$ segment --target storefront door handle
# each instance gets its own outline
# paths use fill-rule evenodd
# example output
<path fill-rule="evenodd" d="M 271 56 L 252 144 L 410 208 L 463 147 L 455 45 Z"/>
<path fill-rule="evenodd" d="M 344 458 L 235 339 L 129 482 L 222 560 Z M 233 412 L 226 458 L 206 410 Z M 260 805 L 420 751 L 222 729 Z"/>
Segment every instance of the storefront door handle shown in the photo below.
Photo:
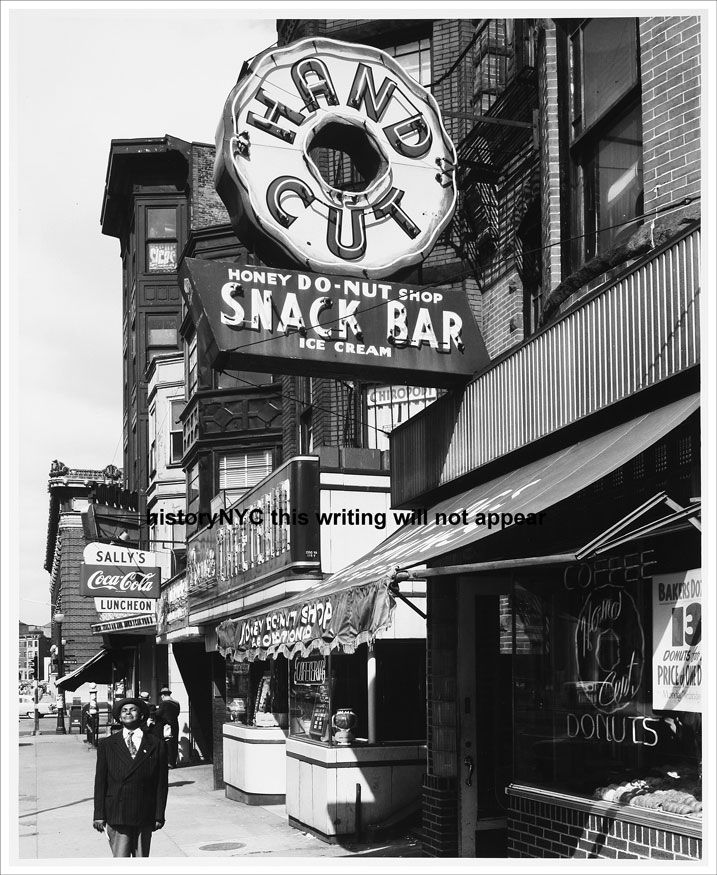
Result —
<path fill-rule="evenodd" d="M 466 755 L 464 759 L 464 765 L 468 768 L 468 773 L 466 778 L 465 785 L 469 787 L 472 785 L 472 778 L 474 767 L 474 763 L 473 759 L 470 755 Z"/>

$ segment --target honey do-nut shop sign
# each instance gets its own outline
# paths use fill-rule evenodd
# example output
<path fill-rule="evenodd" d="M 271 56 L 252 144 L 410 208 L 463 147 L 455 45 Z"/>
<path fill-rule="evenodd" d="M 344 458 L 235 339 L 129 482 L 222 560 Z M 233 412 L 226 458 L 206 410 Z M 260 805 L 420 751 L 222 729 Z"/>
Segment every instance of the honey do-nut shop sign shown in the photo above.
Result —
<path fill-rule="evenodd" d="M 456 204 L 455 149 L 443 126 L 438 106 L 432 95 L 406 73 L 394 59 L 380 49 L 323 38 L 309 38 L 263 52 L 247 64 L 225 104 L 217 135 L 214 182 L 241 240 L 252 235 L 265 262 L 279 264 L 289 262 L 314 271 L 370 278 L 385 277 L 425 259 L 451 218 Z M 330 161 L 331 153 L 348 155 L 353 171 L 350 179 L 341 181 Z"/>
<path fill-rule="evenodd" d="M 214 368 L 279 372 L 307 376 L 326 375 L 329 364 L 332 375 L 421 386 L 450 386 L 462 383 L 489 362 L 486 349 L 464 294 L 395 282 L 366 280 L 187 258 L 180 269 L 181 286 L 201 337 L 203 358 Z"/>

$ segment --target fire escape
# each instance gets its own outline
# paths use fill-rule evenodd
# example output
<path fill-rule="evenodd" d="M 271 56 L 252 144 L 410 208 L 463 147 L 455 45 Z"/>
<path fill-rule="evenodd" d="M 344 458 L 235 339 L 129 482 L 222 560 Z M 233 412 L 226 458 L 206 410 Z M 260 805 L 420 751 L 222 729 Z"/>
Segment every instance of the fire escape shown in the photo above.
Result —
<path fill-rule="evenodd" d="M 535 160 L 538 146 L 537 120 L 538 101 L 536 59 L 537 26 L 533 19 L 486 19 L 478 24 L 474 39 L 445 76 L 453 76 L 466 51 L 474 50 L 473 113 L 443 112 L 448 116 L 462 118 L 475 122 L 469 132 L 457 145 L 459 198 L 456 212 L 448 231 L 448 241 L 460 257 L 468 261 L 479 285 L 484 284 L 484 266 L 495 256 L 501 235 L 501 224 L 499 190 L 506 173 L 520 155 L 527 152 Z M 538 194 L 537 160 L 535 169 L 517 197 L 516 210 L 526 209 Z M 512 223 L 512 232 L 516 229 L 520 219 L 515 214 Z"/>

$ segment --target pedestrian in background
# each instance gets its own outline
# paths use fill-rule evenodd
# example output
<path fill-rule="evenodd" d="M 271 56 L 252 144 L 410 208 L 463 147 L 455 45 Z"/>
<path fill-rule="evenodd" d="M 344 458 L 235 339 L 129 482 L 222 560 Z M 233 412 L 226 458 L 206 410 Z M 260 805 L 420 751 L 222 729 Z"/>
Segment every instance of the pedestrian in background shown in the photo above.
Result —
<path fill-rule="evenodd" d="M 156 722 L 156 717 L 157 705 L 150 701 L 150 694 L 147 692 L 140 692 L 140 697 L 147 705 L 149 713 L 145 723 L 147 729 L 152 730 Z"/>
<path fill-rule="evenodd" d="M 163 827 L 168 789 L 167 758 L 166 746 L 151 733 L 143 730 L 141 720 L 149 715 L 149 709 L 143 699 L 125 698 L 115 703 L 113 713 L 122 725 L 122 730 L 101 740 L 98 746 L 94 791 L 94 813 L 93 828 L 100 832 L 106 828 L 113 857 L 149 857 L 152 832 Z"/>
<path fill-rule="evenodd" d="M 170 768 L 174 768 L 177 762 L 179 731 L 179 721 L 180 705 L 171 696 L 171 690 L 167 687 L 163 687 L 160 691 L 160 702 L 156 710 L 155 732 L 158 738 L 163 740 L 167 747 L 168 763 Z"/>

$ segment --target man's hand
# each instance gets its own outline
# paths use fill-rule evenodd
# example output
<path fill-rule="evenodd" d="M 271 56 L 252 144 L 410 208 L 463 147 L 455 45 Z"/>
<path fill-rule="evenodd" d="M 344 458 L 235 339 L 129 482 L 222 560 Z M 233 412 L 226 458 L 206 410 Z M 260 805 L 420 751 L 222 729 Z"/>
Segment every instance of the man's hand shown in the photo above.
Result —
<path fill-rule="evenodd" d="M 105 820 L 98 819 L 93 821 L 93 828 L 99 832 L 103 832 L 106 824 Z"/>
<path fill-rule="evenodd" d="M 162 829 L 164 825 L 164 821 L 162 821 L 156 820 L 154 826 L 153 831 L 156 831 Z"/>

